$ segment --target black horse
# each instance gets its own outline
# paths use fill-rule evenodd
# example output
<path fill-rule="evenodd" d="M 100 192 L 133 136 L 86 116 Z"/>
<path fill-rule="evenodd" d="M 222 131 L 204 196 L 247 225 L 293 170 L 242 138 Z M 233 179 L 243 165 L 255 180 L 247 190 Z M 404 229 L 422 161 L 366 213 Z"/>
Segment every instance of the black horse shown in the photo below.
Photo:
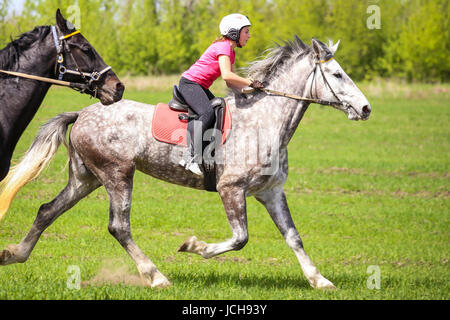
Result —
<path fill-rule="evenodd" d="M 83 36 L 75 29 L 71 23 L 65 20 L 58 8 L 56 15 L 56 26 L 41 26 L 20 36 L 17 40 L 13 41 L 0 51 L 0 70 L 19 72 L 25 74 L 71 82 L 73 88 L 99 99 L 105 106 L 121 100 L 124 91 L 124 87 L 112 70 Z M 4 179 L 9 170 L 11 158 L 16 145 L 20 137 L 36 113 L 51 85 L 50 83 L 14 76 L 0 72 L 0 182 Z"/>

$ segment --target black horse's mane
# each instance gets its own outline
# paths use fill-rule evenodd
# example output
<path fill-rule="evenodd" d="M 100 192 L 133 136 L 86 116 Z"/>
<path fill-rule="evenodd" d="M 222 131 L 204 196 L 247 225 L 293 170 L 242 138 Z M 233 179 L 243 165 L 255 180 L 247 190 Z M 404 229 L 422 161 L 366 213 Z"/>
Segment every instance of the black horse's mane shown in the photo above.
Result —
<path fill-rule="evenodd" d="M 4 49 L 0 50 L 0 69 L 7 70 L 12 70 L 18 68 L 17 64 L 22 53 L 31 47 L 31 45 L 37 41 L 46 37 L 50 31 L 50 26 L 40 26 L 33 29 L 34 30 L 21 34 L 17 39 L 10 42 Z"/>

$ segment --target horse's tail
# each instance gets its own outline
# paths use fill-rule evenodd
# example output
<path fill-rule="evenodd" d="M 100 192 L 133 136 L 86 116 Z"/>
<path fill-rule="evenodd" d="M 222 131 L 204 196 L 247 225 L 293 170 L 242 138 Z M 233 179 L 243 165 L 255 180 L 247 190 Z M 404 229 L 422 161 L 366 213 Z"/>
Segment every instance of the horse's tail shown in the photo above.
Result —
<path fill-rule="evenodd" d="M 43 171 L 53 158 L 59 146 L 63 143 L 67 146 L 66 137 L 67 129 L 69 124 L 73 123 L 78 119 L 79 112 L 63 113 L 53 118 L 42 126 L 34 141 L 18 165 L 12 167 L 7 176 L 0 184 L 0 221 L 9 208 L 12 201 L 19 190 L 30 181 L 34 179 Z"/>

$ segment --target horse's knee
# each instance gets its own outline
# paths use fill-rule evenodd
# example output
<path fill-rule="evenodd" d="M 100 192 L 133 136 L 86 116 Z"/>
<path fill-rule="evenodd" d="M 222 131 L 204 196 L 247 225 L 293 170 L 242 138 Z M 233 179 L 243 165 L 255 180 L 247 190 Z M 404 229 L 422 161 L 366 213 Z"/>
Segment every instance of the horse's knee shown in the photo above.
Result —
<path fill-rule="evenodd" d="M 234 246 L 234 250 L 241 250 L 247 243 L 249 239 L 248 235 L 242 235 L 236 238 L 235 239 L 233 246 Z"/>
<path fill-rule="evenodd" d="M 124 233 L 125 229 L 124 227 L 117 223 L 111 222 L 110 222 L 108 226 L 108 230 L 111 235 L 115 237 L 116 237 Z"/>

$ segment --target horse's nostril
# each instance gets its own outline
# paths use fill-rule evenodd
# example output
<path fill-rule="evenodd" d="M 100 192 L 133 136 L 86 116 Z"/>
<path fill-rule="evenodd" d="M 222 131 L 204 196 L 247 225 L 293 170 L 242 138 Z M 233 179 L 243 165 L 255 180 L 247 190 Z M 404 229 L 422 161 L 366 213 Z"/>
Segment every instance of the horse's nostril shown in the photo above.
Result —
<path fill-rule="evenodd" d="M 120 82 L 119 81 L 116 85 L 116 90 L 118 90 L 119 91 L 124 89 L 124 87 L 122 83 Z"/>
<path fill-rule="evenodd" d="M 363 107 L 362 110 L 364 114 L 370 114 L 371 110 L 371 108 L 367 105 Z"/>

